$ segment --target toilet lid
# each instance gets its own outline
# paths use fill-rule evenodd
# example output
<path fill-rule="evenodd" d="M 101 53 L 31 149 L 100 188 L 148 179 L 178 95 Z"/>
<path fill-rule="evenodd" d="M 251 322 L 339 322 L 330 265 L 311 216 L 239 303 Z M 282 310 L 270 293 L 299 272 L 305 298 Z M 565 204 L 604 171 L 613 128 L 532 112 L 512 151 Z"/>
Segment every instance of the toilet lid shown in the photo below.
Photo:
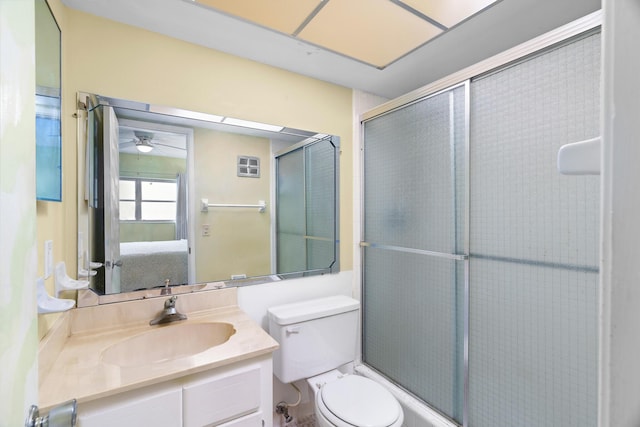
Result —
<path fill-rule="evenodd" d="M 392 425 L 399 418 L 401 409 L 399 404 L 392 394 L 379 384 L 367 378 L 355 375 L 349 375 L 337 380 L 325 384 L 320 391 L 322 401 L 326 407 L 333 415 L 349 424 L 356 426 L 379 427 L 384 427 Z"/>

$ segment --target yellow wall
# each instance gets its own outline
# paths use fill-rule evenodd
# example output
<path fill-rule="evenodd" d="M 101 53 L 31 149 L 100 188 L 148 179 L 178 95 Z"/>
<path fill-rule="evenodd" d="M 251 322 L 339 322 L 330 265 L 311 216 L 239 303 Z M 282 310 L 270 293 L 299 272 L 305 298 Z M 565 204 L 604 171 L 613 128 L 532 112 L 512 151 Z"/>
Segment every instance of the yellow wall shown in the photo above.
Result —
<path fill-rule="evenodd" d="M 76 162 L 75 121 L 71 116 L 75 110 L 65 89 L 66 81 L 62 81 L 62 109 L 61 113 L 63 130 L 62 147 L 62 172 L 63 176 L 62 191 L 62 202 L 53 202 L 37 201 L 36 205 L 37 213 L 37 241 L 38 263 L 37 275 L 41 277 L 44 273 L 44 242 L 51 239 L 54 243 L 53 257 L 54 262 L 65 261 L 67 265 L 67 271 L 73 273 L 77 268 L 76 253 L 77 249 L 76 236 L 77 198 L 76 173 Z M 67 13 L 67 7 L 63 6 L 60 0 L 47 0 L 62 32 L 63 78 L 64 79 L 65 56 L 69 54 L 65 46 L 67 33 L 65 29 Z M 39 315 L 38 324 L 38 332 L 40 338 L 47 332 L 54 321 L 58 318 L 59 314 Z M 54 283 L 52 275 L 45 283 L 50 294 L 53 294 Z"/>
<path fill-rule="evenodd" d="M 76 92 L 81 91 L 215 114 L 222 114 L 244 119 L 337 135 L 341 138 L 340 205 L 341 270 L 352 269 L 352 90 L 205 48 L 66 8 L 59 0 L 49 0 L 62 31 L 63 45 L 63 104 L 62 108 L 63 130 L 63 203 L 37 202 L 39 274 L 43 271 L 43 241 L 53 239 L 55 261 L 65 260 L 70 274 L 77 270 L 77 160 L 76 121 L 72 116 L 76 111 Z M 40 335 L 48 330 L 51 319 L 41 316 Z M 52 279 L 46 284 L 53 289 Z"/>
<path fill-rule="evenodd" d="M 201 129 L 195 129 L 194 142 L 195 197 L 197 201 L 203 198 L 209 199 L 209 203 L 234 204 L 257 204 L 259 200 L 269 201 L 271 173 L 269 169 L 270 145 L 267 139 Z M 208 213 L 197 210 L 195 224 L 196 282 L 230 279 L 233 274 L 245 274 L 249 276 L 270 274 L 270 221 L 271 209 L 269 205 L 263 214 L 254 209 L 209 208 Z M 260 157 L 260 178 L 237 177 L 237 155 Z M 204 224 L 209 224 L 210 236 L 202 236 L 201 229 Z"/>

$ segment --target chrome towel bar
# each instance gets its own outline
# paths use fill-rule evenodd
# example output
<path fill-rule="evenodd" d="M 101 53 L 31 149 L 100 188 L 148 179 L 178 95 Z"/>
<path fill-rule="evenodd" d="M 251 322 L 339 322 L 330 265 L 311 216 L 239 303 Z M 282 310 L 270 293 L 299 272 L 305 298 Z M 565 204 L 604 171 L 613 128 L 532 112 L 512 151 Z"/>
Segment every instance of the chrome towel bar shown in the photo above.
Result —
<path fill-rule="evenodd" d="M 264 213 L 266 208 L 266 202 L 263 200 L 259 200 L 257 204 L 217 204 L 209 203 L 207 199 L 201 199 L 201 212 L 208 212 L 208 207 L 229 208 L 257 208 L 260 213 Z"/>

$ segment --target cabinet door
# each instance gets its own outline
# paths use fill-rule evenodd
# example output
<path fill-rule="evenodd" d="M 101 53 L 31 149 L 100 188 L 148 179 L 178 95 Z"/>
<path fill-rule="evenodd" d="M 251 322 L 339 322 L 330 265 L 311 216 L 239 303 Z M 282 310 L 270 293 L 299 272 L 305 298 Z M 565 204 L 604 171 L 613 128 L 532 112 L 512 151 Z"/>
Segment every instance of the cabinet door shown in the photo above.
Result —
<path fill-rule="evenodd" d="M 101 399 L 97 401 L 78 405 L 78 427 L 139 427 L 143 426 L 166 427 L 176 427 L 182 425 L 182 391 L 179 385 L 170 385 L 172 386 L 157 387 L 157 391 L 150 387 L 121 394 L 117 396 Z"/>
<path fill-rule="evenodd" d="M 216 374 L 197 377 L 193 380 L 185 383 L 183 387 L 183 401 L 184 427 L 197 427 L 215 425 L 249 414 L 258 410 L 260 406 L 260 366 L 254 364 L 239 369 L 216 371 Z"/>
<path fill-rule="evenodd" d="M 262 412 L 257 412 L 231 421 L 223 424 L 218 425 L 218 427 L 263 427 L 262 418 Z"/>

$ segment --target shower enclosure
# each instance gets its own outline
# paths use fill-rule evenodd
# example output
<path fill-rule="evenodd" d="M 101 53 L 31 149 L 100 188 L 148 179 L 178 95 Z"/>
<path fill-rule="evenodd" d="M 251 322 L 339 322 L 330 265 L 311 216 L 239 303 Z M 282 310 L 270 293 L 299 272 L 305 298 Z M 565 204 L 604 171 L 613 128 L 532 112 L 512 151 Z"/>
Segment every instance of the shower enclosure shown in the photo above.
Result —
<path fill-rule="evenodd" d="M 595 426 L 597 421 L 597 317 L 599 262 L 599 176 L 563 176 L 556 171 L 556 154 L 563 144 L 599 136 L 599 88 L 600 34 L 593 29 L 494 69 L 487 70 L 450 87 L 363 118 L 363 214 L 362 243 L 363 328 L 362 357 L 364 363 L 454 422 L 470 427 L 509 426 Z"/>

